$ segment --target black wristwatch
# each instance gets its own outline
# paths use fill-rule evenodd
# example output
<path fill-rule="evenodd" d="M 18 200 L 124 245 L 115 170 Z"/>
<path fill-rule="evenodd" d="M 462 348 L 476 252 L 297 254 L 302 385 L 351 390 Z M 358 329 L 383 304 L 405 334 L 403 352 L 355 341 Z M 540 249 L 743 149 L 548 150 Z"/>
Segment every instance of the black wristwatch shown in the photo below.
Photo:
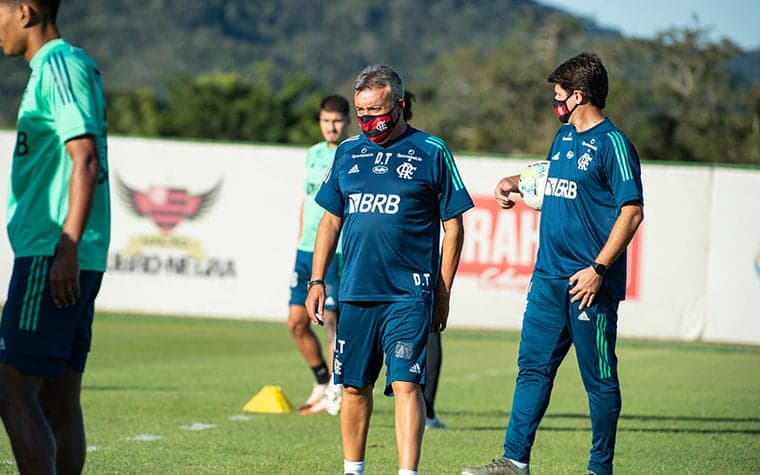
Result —
<path fill-rule="evenodd" d="M 605 265 L 600 263 L 594 262 L 592 265 L 593 270 L 600 276 L 602 276 L 606 273 L 607 269 L 607 265 L 606 267 Z"/>
<path fill-rule="evenodd" d="M 309 280 L 307 283 L 307 291 L 308 291 L 313 287 L 317 285 L 320 285 L 325 286 L 325 284 L 324 280 Z"/>

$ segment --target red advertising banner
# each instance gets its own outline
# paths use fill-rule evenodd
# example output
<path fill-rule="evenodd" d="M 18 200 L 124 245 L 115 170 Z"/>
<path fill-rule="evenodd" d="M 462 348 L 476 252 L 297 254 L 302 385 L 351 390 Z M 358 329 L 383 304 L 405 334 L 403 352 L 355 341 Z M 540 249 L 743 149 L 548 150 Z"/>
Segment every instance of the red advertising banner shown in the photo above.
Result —
<path fill-rule="evenodd" d="M 465 240 L 457 276 L 476 278 L 482 287 L 491 288 L 500 288 L 523 291 L 527 289 L 534 266 L 538 244 L 538 234 L 540 213 L 527 207 L 520 199 L 513 209 L 501 210 L 491 196 L 473 196 L 475 207 L 464 214 Z M 626 299 L 637 300 L 640 288 L 639 281 L 641 262 L 640 242 L 643 229 L 640 228 L 628 249 L 628 273 Z"/>

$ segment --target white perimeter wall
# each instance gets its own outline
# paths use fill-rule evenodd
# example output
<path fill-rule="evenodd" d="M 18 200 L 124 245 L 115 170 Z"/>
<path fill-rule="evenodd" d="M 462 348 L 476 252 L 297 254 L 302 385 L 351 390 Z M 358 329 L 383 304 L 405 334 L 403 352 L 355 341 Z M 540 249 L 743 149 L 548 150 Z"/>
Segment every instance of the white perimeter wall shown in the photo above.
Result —
<path fill-rule="evenodd" d="M 100 310 L 256 319 L 285 320 L 295 249 L 305 147 L 261 146 L 119 138 L 114 136 L 109 143 L 113 225 L 109 267 L 98 302 Z M 626 336 L 749 343 L 760 344 L 760 171 L 728 168 L 666 166 L 644 164 L 645 221 L 629 252 L 629 297 L 620 307 L 619 334 Z M 477 207 L 465 215 L 466 242 L 452 300 L 450 326 L 517 329 L 521 323 L 526 288 L 535 254 L 538 214 L 520 205 L 510 212 L 496 209 L 491 193 L 498 177 L 515 173 L 530 160 L 459 157 L 458 166 Z M 0 131 L 0 196 L 6 196 L 14 134 Z M 0 284 L 7 288 L 13 257 L 4 232 L 0 233 Z"/>

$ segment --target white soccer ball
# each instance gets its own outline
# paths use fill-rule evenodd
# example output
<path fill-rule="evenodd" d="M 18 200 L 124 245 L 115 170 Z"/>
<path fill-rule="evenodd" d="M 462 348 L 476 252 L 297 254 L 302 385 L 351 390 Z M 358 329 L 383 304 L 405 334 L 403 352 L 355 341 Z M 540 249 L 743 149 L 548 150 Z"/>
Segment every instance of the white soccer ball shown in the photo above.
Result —
<path fill-rule="evenodd" d="M 541 210 L 543 201 L 544 192 L 546 185 L 550 162 L 545 160 L 533 162 L 522 170 L 519 176 L 519 190 L 526 205 L 535 210 Z"/>

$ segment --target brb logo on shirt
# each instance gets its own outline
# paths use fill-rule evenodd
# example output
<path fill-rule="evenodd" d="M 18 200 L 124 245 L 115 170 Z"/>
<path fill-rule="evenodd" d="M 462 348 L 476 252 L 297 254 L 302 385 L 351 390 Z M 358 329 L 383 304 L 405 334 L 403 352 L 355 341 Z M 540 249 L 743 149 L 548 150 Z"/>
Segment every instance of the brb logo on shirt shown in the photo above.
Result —
<path fill-rule="evenodd" d="M 564 198 L 574 200 L 577 195 L 577 183 L 571 180 L 554 178 L 548 178 L 546 184 L 545 195 Z"/>
<path fill-rule="evenodd" d="M 397 214 L 399 210 L 400 196 L 395 194 L 349 193 L 349 214 L 360 213 L 395 214 Z"/>

